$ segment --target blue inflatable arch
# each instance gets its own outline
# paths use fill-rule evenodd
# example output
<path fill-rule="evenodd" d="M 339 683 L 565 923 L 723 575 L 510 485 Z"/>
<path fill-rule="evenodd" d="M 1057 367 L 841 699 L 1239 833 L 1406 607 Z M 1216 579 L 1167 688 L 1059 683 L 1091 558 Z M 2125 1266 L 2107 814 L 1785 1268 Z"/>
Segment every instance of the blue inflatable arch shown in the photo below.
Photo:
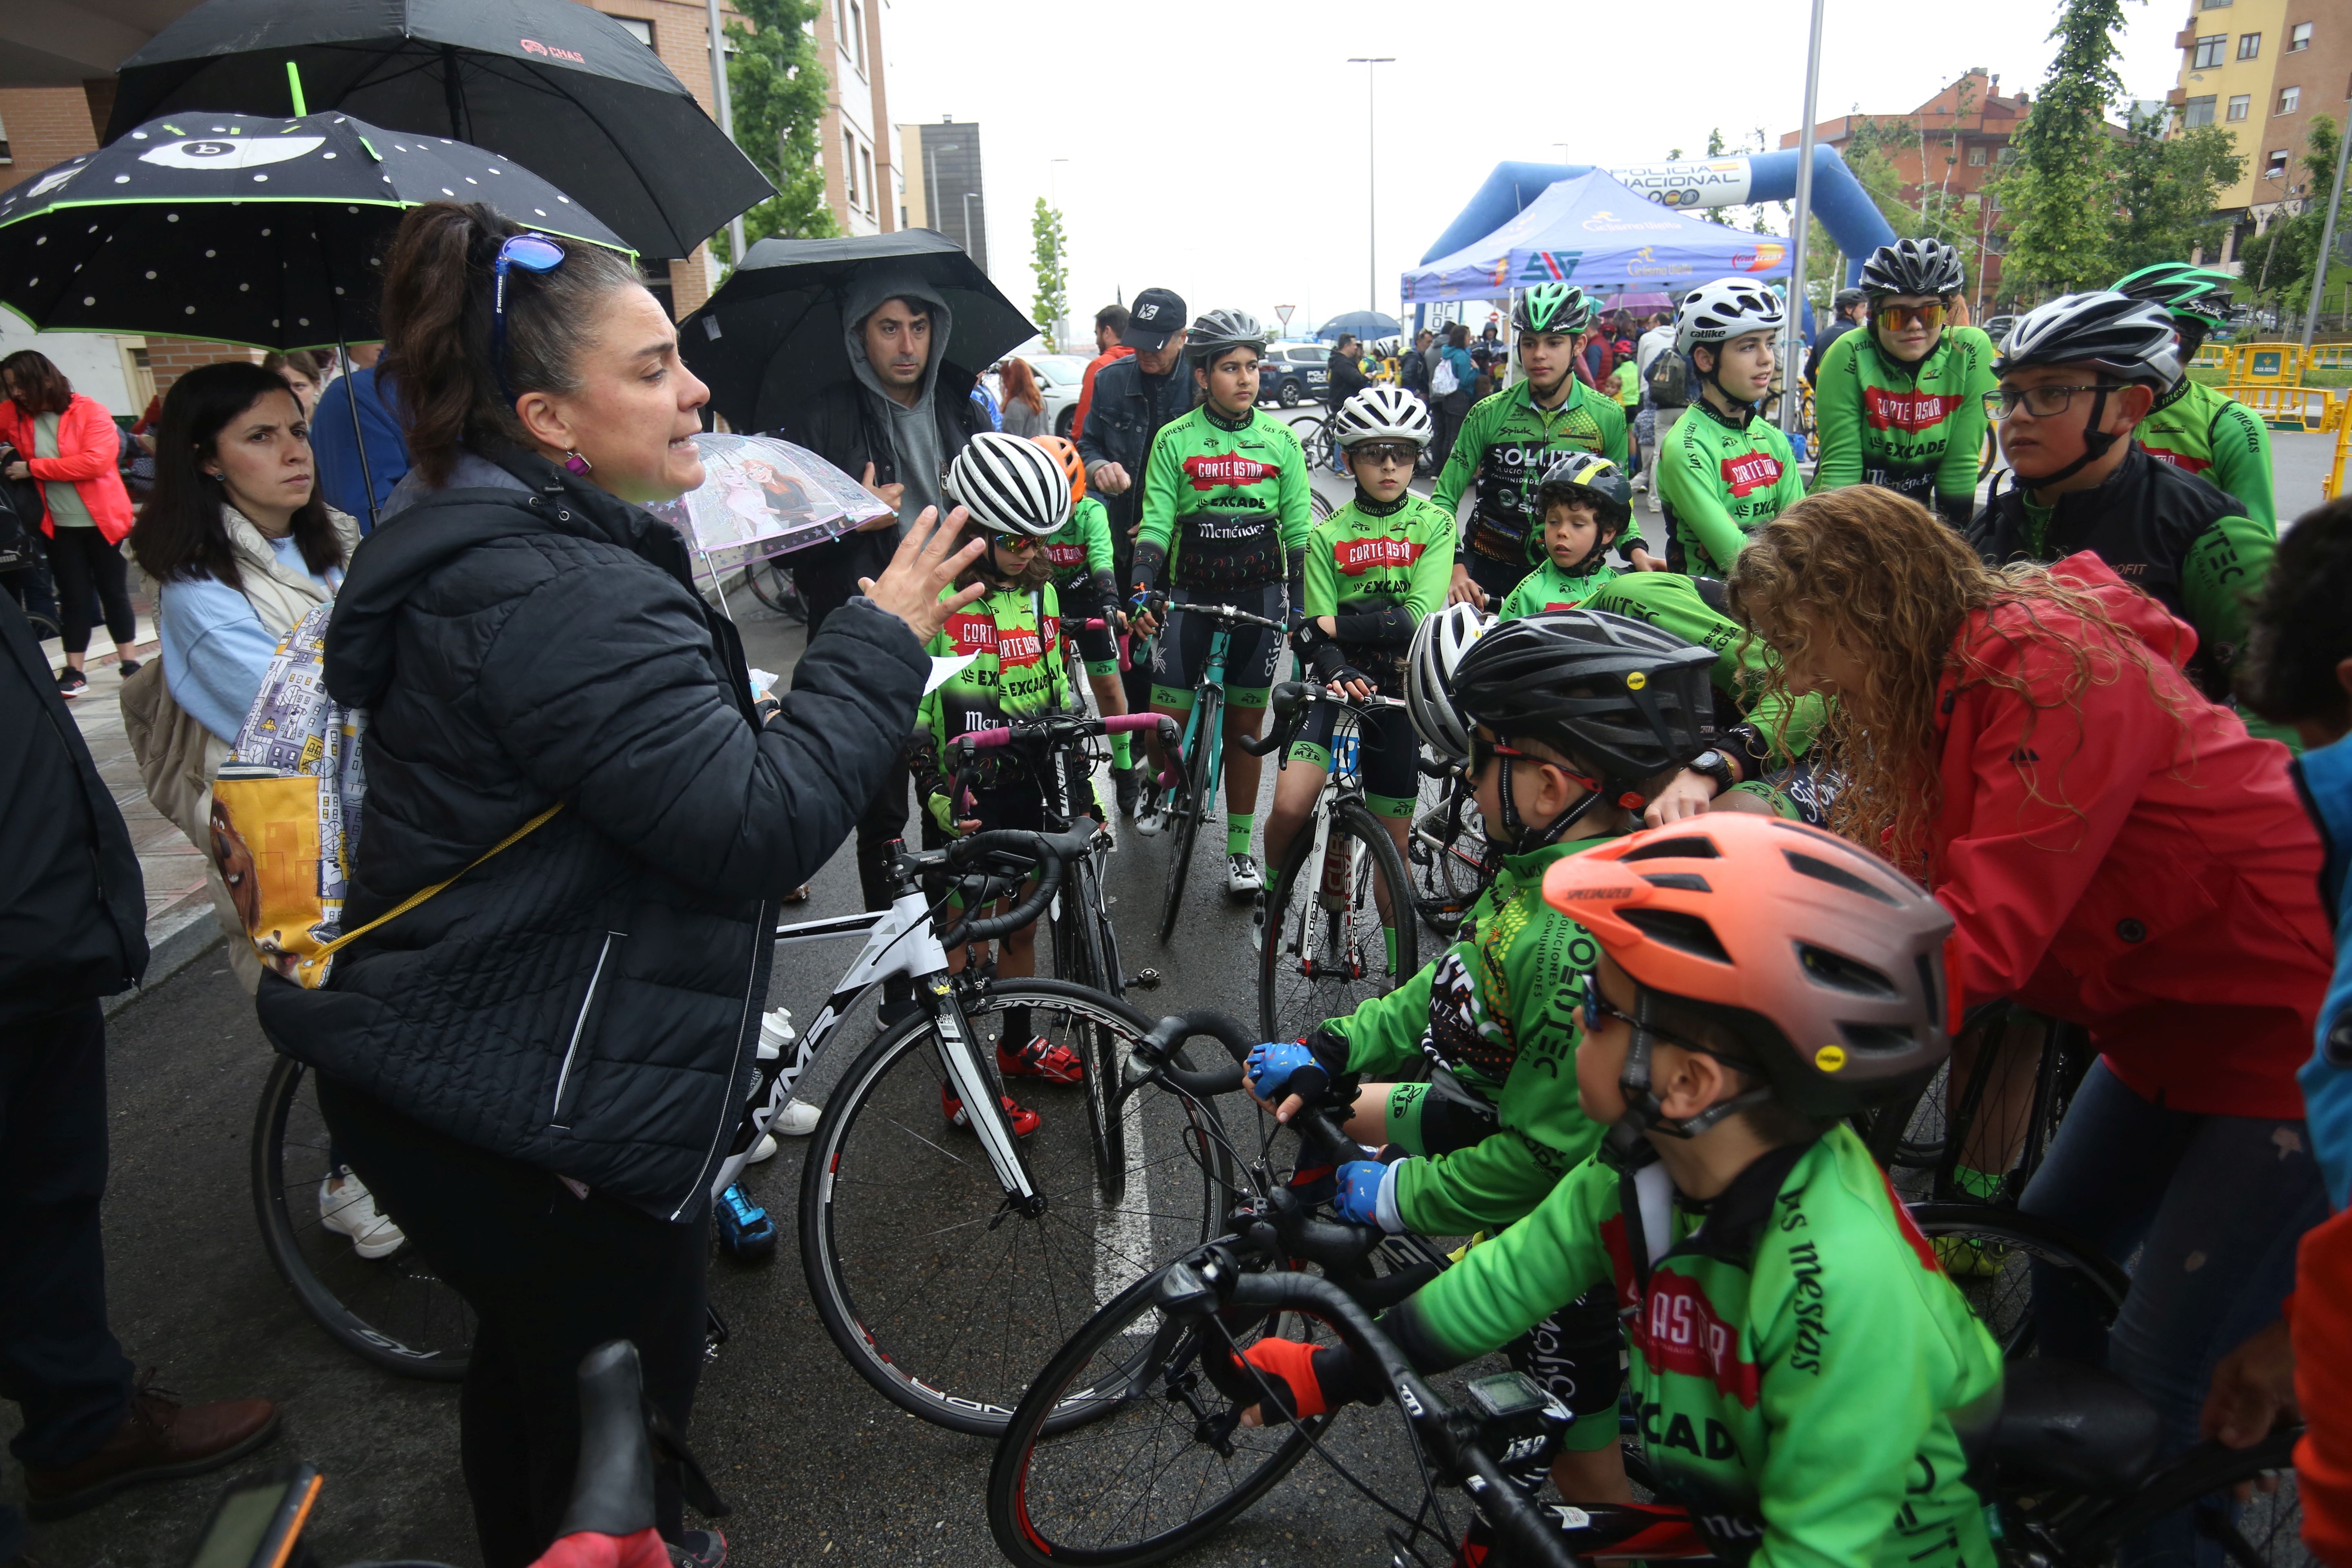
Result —
<path fill-rule="evenodd" d="M 1660 205 L 1685 209 L 1795 199 L 1799 160 L 1796 150 L 1750 155 L 1623 167 L 1502 163 L 1422 258 L 1424 263 L 1450 255 L 1501 227 L 1553 183 L 1580 176 L 1598 166 Z M 1857 284 L 1863 260 L 1878 247 L 1897 238 L 1834 147 L 1815 146 L 1811 210 L 1845 259 L 1847 284 Z"/>

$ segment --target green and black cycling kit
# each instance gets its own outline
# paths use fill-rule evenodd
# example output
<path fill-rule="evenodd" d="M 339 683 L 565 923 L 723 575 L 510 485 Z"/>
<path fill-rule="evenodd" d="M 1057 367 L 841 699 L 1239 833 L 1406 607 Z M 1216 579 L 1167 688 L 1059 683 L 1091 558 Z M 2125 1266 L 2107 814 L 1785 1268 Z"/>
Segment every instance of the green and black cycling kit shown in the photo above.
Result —
<path fill-rule="evenodd" d="M 957 736 L 1069 708 L 1072 700 L 1067 663 L 1059 652 L 1060 614 L 1056 592 L 1050 583 L 1033 588 L 995 585 L 981 598 L 950 615 L 927 649 L 934 658 L 971 657 L 971 662 L 921 699 L 910 763 L 929 815 L 940 829 L 952 832 L 955 817 L 944 752 Z M 982 752 L 990 770 L 982 782 L 994 787 L 1016 787 L 1035 782 L 999 775 L 1011 763 L 1008 752 Z"/>
<path fill-rule="evenodd" d="M 1803 496 L 1803 485 L 1789 441 L 1774 425 L 1744 408 L 1733 415 L 1724 415 L 1703 396 L 1695 399 L 1661 446 L 1655 479 L 1669 525 L 1668 563 L 1672 571 L 1725 576 L 1748 536 Z"/>
<path fill-rule="evenodd" d="M 1572 451 L 1598 452 L 1624 470 L 1631 467 L 1626 416 L 1621 405 L 1570 377 L 1568 394 L 1558 407 L 1546 409 L 1536 403 L 1533 384 L 1523 380 L 1477 403 L 1465 416 L 1450 455 L 1434 485 L 1433 500 L 1450 516 L 1457 515 L 1461 495 L 1475 482 L 1475 500 L 1463 536 L 1465 554 L 1501 567 L 1513 584 L 1528 570 L 1527 539 L 1530 529 L 1541 527 L 1533 499 L 1545 471 L 1561 456 Z M 1631 523 L 1618 548 L 1628 551 L 1641 540 Z"/>
<path fill-rule="evenodd" d="M 2237 500 L 2244 516 L 2276 531 L 2271 441 L 2267 426 L 2258 414 L 2211 387 L 2185 377 L 2134 430 L 2136 443 L 2155 457 L 2210 482 Z"/>
<path fill-rule="evenodd" d="M 1995 351 L 1989 337 L 1977 327 L 1951 327 L 1918 363 L 1907 366 L 1885 352 L 1867 327 L 1840 336 L 1822 354 L 1814 384 L 1820 460 L 1810 489 L 1814 493 L 1861 483 L 1890 489 L 1935 508 L 1958 526 L 1965 526 L 1973 510 L 1979 460 L 1988 423 L 1982 395 L 1999 384 L 1991 368 Z"/>

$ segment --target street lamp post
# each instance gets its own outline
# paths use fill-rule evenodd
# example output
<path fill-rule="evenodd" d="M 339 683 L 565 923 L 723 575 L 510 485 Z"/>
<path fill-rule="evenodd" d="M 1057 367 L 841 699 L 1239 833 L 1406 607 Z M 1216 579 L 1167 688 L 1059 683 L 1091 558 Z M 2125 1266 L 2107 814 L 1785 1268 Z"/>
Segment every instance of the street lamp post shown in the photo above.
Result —
<path fill-rule="evenodd" d="M 2326 279 L 2332 258 L 2340 204 L 2345 187 L 2347 153 L 2352 153 L 2352 115 L 2347 115 L 2347 122 L 2339 133 L 2338 159 L 2332 184 L 2310 299 L 2302 332 L 2298 366 L 2308 364 L 2318 312 L 2323 302 Z"/>
<path fill-rule="evenodd" d="M 1049 205 L 1058 213 L 1057 177 L 1058 166 L 1072 162 L 1067 158 L 1055 158 L 1049 160 Z"/>
<path fill-rule="evenodd" d="M 961 144 L 945 144 L 925 148 L 929 174 L 925 195 L 925 214 L 931 226 L 938 227 L 939 218 L 936 208 L 936 197 L 938 185 L 936 162 L 939 153 L 961 151 Z"/>
<path fill-rule="evenodd" d="M 1378 284 L 1376 196 L 1376 119 L 1374 113 L 1374 87 L 1377 65 L 1394 62 L 1394 57 L 1351 57 L 1347 63 L 1367 64 L 1368 142 L 1368 308 L 1377 312 L 1381 300 Z"/>
<path fill-rule="evenodd" d="M 1808 60 L 1800 143 L 1793 232 L 1791 284 L 1789 292 L 1788 328 L 1784 342 L 1789 351 L 1780 368 L 1783 387 L 1778 422 L 1784 436 L 1794 427 L 1798 413 L 1797 379 L 1793 373 L 1796 345 L 1801 342 L 1801 323 L 1804 306 L 1808 230 L 1810 226 L 1817 101 L 1824 5 L 1824 0 L 1812 0 Z"/>

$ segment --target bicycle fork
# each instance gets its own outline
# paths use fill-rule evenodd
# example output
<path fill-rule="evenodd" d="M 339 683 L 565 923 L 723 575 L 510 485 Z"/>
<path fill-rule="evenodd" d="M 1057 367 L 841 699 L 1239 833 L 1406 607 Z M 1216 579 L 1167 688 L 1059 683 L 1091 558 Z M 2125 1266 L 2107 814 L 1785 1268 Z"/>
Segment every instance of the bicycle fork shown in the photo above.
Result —
<path fill-rule="evenodd" d="M 960 1100 L 1005 1196 L 1004 1212 L 1033 1217 L 1043 1211 L 1044 1202 L 1021 1152 L 994 1072 L 983 1058 L 956 1000 L 951 978 L 943 971 L 921 977 L 932 1014 L 935 1046 L 947 1090 Z"/>

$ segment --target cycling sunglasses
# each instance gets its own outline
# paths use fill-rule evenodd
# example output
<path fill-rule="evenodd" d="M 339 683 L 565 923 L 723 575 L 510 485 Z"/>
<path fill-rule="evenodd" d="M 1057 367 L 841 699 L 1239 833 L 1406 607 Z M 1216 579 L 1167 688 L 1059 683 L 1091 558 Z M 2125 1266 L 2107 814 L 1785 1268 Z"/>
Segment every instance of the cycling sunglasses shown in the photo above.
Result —
<path fill-rule="evenodd" d="M 1412 443 L 1374 441 L 1360 443 L 1348 448 L 1347 455 L 1349 461 L 1367 459 L 1376 466 L 1401 466 L 1410 468 L 1416 465 L 1421 448 Z"/>
<path fill-rule="evenodd" d="M 1042 541 L 1034 537 L 1015 533 L 994 533 L 992 540 L 997 547 L 1016 554 L 1029 553 L 1039 547 Z"/>
<path fill-rule="evenodd" d="M 1899 331 L 1914 325 L 1933 329 L 1943 325 L 1947 317 L 1947 307 L 1939 301 L 1917 306 L 1876 305 L 1873 310 L 1874 321 Z"/>
<path fill-rule="evenodd" d="M 556 269 L 567 257 L 563 248 L 554 241 L 539 234 L 524 233 L 509 237 L 500 246 L 493 264 L 494 293 L 492 358 L 502 392 L 510 403 L 514 398 L 507 378 L 507 329 L 505 309 L 507 281 L 510 270 L 517 266 L 535 275 L 544 275 Z"/>

